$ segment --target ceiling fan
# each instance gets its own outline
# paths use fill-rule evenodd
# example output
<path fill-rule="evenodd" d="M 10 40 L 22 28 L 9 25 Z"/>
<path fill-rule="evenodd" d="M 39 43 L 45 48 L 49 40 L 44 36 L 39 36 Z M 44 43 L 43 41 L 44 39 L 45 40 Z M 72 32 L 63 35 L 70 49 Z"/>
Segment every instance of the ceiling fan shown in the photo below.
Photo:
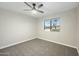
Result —
<path fill-rule="evenodd" d="M 24 2 L 25 4 L 31 8 L 31 10 L 25 9 L 23 10 L 26 11 L 30 11 L 43 13 L 45 12 L 38 9 L 40 8 L 44 5 L 42 4 L 38 5 L 38 7 L 36 7 L 36 3 L 32 3 L 32 6 L 26 2 Z"/>

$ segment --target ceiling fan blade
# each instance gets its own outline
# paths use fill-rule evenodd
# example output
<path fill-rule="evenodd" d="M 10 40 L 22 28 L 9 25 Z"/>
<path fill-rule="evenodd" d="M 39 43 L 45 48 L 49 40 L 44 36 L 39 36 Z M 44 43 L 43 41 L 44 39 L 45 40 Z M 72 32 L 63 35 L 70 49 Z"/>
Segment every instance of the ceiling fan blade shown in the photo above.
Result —
<path fill-rule="evenodd" d="M 35 10 L 41 13 L 45 13 L 44 12 L 40 10 Z"/>
<path fill-rule="evenodd" d="M 24 9 L 24 11 L 32 11 L 32 9 Z"/>
<path fill-rule="evenodd" d="M 31 8 L 33 7 L 26 2 L 24 2 L 25 4 Z"/>
<path fill-rule="evenodd" d="M 37 7 L 40 8 L 44 5 L 42 4 L 41 4 Z"/>

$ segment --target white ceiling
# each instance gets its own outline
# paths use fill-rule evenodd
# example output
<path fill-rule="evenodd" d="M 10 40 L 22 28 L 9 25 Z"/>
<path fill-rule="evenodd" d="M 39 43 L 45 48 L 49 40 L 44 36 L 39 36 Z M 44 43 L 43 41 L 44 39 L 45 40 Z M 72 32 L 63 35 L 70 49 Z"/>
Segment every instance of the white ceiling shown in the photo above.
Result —
<path fill-rule="evenodd" d="M 38 13 L 35 15 L 34 15 L 29 11 L 24 11 L 24 9 L 31 9 L 22 2 L 0 2 L 0 8 L 1 8 L 13 11 L 21 13 L 26 14 L 30 16 L 37 17 L 45 16 L 49 16 L 49 15 L 61 12 L 69 10 L 73 8 L 75 8 L 79 6 L 79 3 L 77 2 L 38 2 L 35 4 L 40 5 L 38 4 L 43 3 L 45 5 L 41 8 L 39 9 L 44 11 L 44 14 Z M 31 4 L 30 2 L 29 4 Z"/>

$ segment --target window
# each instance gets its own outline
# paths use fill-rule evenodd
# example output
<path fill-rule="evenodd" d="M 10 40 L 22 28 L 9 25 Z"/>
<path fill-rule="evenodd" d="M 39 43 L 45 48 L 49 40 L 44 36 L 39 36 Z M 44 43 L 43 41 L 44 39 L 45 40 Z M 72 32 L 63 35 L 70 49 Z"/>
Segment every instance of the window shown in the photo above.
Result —
<path fill-rule="evenodd" d="M 59 32 L 60 30 L 60 18 L 53 18 L 49 20 L 45 20 L 44 23 L 44 30 L 50 31 L 54 31 Z"/>
<path fill-rule="evenodd" d="M 50 20 L 45 20 L 44 23 L 44 30 L 48 30 L 49 32 L 50 28 Z"/>

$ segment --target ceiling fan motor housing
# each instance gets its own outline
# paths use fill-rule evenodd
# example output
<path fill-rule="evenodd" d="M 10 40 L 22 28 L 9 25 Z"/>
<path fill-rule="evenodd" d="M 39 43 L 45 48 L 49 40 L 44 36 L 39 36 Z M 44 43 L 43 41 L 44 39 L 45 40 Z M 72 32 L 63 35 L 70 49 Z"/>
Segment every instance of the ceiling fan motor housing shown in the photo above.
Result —
<path fill-rule="evenodd" d="M 31 5 L 36 6 L 36 4 L 34 3 Z"/>

